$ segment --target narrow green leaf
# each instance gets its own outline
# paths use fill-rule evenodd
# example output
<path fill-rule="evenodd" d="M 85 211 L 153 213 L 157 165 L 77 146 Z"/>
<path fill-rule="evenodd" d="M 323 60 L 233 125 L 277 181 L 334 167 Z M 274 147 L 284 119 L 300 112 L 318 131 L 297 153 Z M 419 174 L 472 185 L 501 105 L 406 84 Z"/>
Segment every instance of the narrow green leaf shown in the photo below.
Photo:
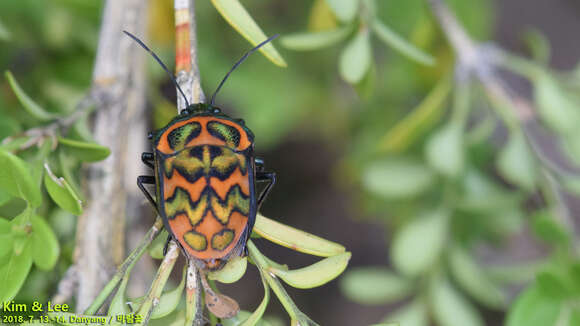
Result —
<path fill-rule="evenodd" d="M 414 288 L 414 284 L 409 280 L 385 268 L 375 267 L 361 267 L 357 268 L 350 268 L 340 280 L 340 286 L 343 294 L 348 298 L 360 304 L 369 305 L 382 305 L 402 300 L 412 292 Z"/>
<path fill-rule="evenodd" d="M 508 313 L 506 321 L 506 326 L 540 326 L 555 325 L 561 310 L 561 302 L 552 298 L 542 295 L 536 286 L 530 286 L 522 293 L 518 297 L 515 302 L 511 307 Z"/>
<path fill-rule="evenodd" d="M 536 103 L 537 101 L 540 116 L 548 126 L 557 132 L 564 134 L 574 132 L 576 129 L 580 120 L 580 115 L 575 104 L 558 83 L 549 73 L 539 73 L 534 82 L 535 90 L 534 88 Z"/>
<path fill-rule="evenodd" d="M 439 259 L 446 242 L 448 233 L 449 216 L 449 212 L 440 209 L 429 212 L 417 217 L 412 221 L 398 230 L 394 237 L 390 252 L 394 266 L 402 273 L 409 276 L 416 276 L 427 270 Z"/>
<path fill-rule="evenodd" d="M 434 173 L 421 163 L 413 159 L 401 157 L 397 158 L 393 157 L 371 163 L 364 171 L 362 177 L 362 184 L 370 192 L 382 197 L 390 199 L 398 199 L 416 196 L 427 190 L 432 184 L 434 180 Z"/>
<path fill-rule="evenodd" d="M 456 177 L 462 172 L 464 164 L 463 135 L 463 129 L 461 124 L 451 122 L 436 132 L 427 142 L 425 149 L 427 160 L 433 168 L 442 174 L 451 177 Z"/>
<path fill-rule="evenodd" d="M 470 303 L 456 291 L 446 279 L 440 278 L 433 281 L 430 297 L 435 319 L 440 326 L 483 326 L 484 324 L 479 312 Z"/>
<path fill-rule="evenodd" d="M 168 234 L 167 230 L 163 229 L 155 239 L 154 239 L 149 247 L 149 253 L 152 258 L 157 259 L 163 259 L 164 257 L 163 252 L 168 238 Z"/>
<path fill-rule="evenodd" d="M 541 32 L 537 29 L 533 28 L 528 28 L 524 35 L 524 40 L 531 52 L 532 56 L 536 61 L 548 65 L 550 58 L 550 43 L 548 38 Z"/>
<path fill-rule="evenodd" d="M 46 270 L 51 270 L 55 265 L 59 257 L 60 249 L 58 241 L 54 232 L 44 219 L 38 216 L 34 215 L 31 220 L 32 224 L 32 255 L 34 263 L 39 269 Z"/>
<path fill-rule="evenodd" d="M 457 282 L 465 291 L 478 301 L 488 307 L 497 309 L 503 307 L 506 302 L 505 294 L 490 280 L 483 270 L 462 247 L 456 246 L 450 251 L 449 258 L 451 270 Z"/>
<path fill-rule="evenodd" d="M 398 322 L 402 326 L 429 326 L 428 320 L 427 307 L 423 301 L 419 299 L 417 299 L 411 303 L 406 305 L 390 314 L 382 320 L 386 322 L 391 321 Z"/>
<path fill-rule="evenodd" d="M 460 199 L 456 204 L 461 210 L 478 213 L 482 213 L 492 215 L 497 214 L 498 209 L 507 210 L 517 208 L 523 197 L 518 193 L 509 191 L 499 186 L 478 170 L 472 168 L 467 170 L 465 176 L 461 179 L 462 183 L 462 195 Z"/>
<path fill-rule="evenodd" d="M 229 260 L 225 266 L 220 270 L 208 273 L 208 278 L 211 280 L 216 280 L 222 283 L 232 283 L 236 282 L 245 274 L 247 267 L 247 257 L 236 257 Z"/>
<path fill-rule="evenodd" d="M 264 271 L 260 271 L 261 280 L 264 288 L 264 297 L 257 309 L 243 322 L 242 326 L 253 326 L 257 325 L 260 320 L 261 320 L 264 313 L 269 302 L 270 296 L 270 289 L 262 274 Z"/>
<path fill-rule="evenodd" d="M 31 115 L 39 120 L 44 121 L 48 121 L 56 118 L 56 115 L 48 112 L 39 105 L 29 97 L 19 85 L 10 71 L 5 71 L 5 76 L 15 94 L 25 110 Z"/>
<path fill-rule="evenodd" d="M 355 17 L 358 11 L 359 7 L 359 0 L 326 0 L 326 2 L 332 10 L 335 15 L 340 21 L 344 22 L 348 22 L 352 21 Z"/>
<path fill-rule="evenodd" d="M 381 40 L 404 56 L 419 63 L 430 66 L 434 65 L 435 61 L 434 57 L 422 51 L 407 41 L 378 20 L 374 20 L 372 24 L 373 30 Z"/>
<path fill-rule="evenodd" d="M 0 302 L 7 302 L 13 299 L 22 286 L 28 275 L 32 263 L 31 248 L 30 242 L 28 241 L 19 255 L 13 254 L 10 258 L 7 263 L 0 266 Z"/>
<path fill-rule="evenodd" d="M 536 281 L 538 290 L 544 296 L 558 300 L 563 300 L 573 295 L 572 288 L 573 283 L 569 275 L 559 267 L 553 269 L 540 272 L 536 277 Z"/>
<path fill-rule="evenodd" d="M 82 208 L 81 201 L 74 191 L 65 179 L 56 177 L 52 172 L 47 164 L 45 162 L 45 168 L 46 172 L 44 178 L 44 183 L 48 193 L 58 206 L 75 215 L 79 215 L 82 214 Z"/>
<path fill-rule="evenodd" d="M 40 188 L 34 183 L 29 165 L 27 163 L 16 156 L 0 148 L 0 189 L 12 195 L 23 199 L 29 202 L 33 207 L 37 207 L 41 205 L 42 200 Z"/>
<path fill-rule="evenodd" d="M 439 121 L 443 114 L 444 104 L 451 90 L 451 79 L 447 73 L 430 92 L 425 99 L 404 118 L 397 123 L 394 127 L 390 129 L 379 143 L 379 150 L 382 152 L 401 152 L 409 148 L 413 143 L 419 139 L 422 134 L 438 121 Z"/>
<path fill-rule="evenodd" d="M 294 228 L 265 217 L 259 213 L 257 215 L 254 231 L 262 237 L 268 240 L 288 248 L 301 252 L 316 256 L 327 257 L 337 255 L 345 252 L 345 248 L 341 245 Z"/>
<path fill-rule="evenodd" d="M 498 170 L 507 180 L 529 191 L 535 187 L 536 181 L 536 174 L 537 170 L 535 158 L 528 145 L 522 132 L 515 131 L 510 134 L 508 142 L 500 151 L 497 163 Z"/>
<path fill-rule="evenodd" d="M 540 238 L 548 243 L 565 245 L 569 243 L 572 237 L 569 231 L 556 221 L 554 216 L 552 215 L 550 211 L 545 210 L 534 213 L 532 220 L 532 228 L 535 234 Z"/>
<path fill-rule="evenodd" d="M 341 53 L 339 61 L 339 70 L 340 74 L 344 80 L 351 84 L 355 84 L 361 81 L 367 72 L 371 65 L 372 59 L 372 53 L 368 29 L 361 29 L 355 36 L 346 46 Z"/>
<path fill-rule="evenodd" d="M 113 324 L 121 324 L 116 321 L 116 315 L 123 315 L 129 313 L 129 309 L 127 305 L 126 295 L 125 293 L 129 278 L 128 273 L 123 277 L 115 295 L 111 301 L 107 314 L 109 316 L 113 316 Z"/>
<path fill-rule="evenodd" d="M 326 258 L 309 266 L 303 268 L 292 270 L 278 269 L 271 267 L 270 271 L 290 285 L 296 288 L 306 289 L 320 286 L 332 280 L 342 273 L 346 267 L 351 256 L 350 252 L 344 253 Z"/>
<path fill-rule="evenodd" d="M 262 42 L 267 39 L 267 37 L 248 12 L 238 0 L 212 0 L 211 2 L 226 21 L 239 33 L 254 46 Z M 268 43 L 259 49 L 267 58 L 275 64 L 282 67 L 286 67 L 287 64 L 272 44 L 273 43 Z"/>
<path fill-rule="evenodd" d="M 318 32 L 306 32 L 287 35 L 281 38 L 281 44 L 285 47 L 297 51 L 305 51 L 321 49 L 338 43 L 339 42 L 344 40 L 352 32 L 352 26 L 347 26 L 336 29 L 322 31 Z"/>
<path fill-rule="evenodd" d="M 82 161 L 90 162 L 94 162 L 103 160 L 110 155 L 110 149 L 104 146 L 95 143 L 91 143 L 58 137 L 59 144 L 63 145 L 68 153 Z"/>
<path fill-rule="evenodd" d="M 186 274 L 184 271 L 180 284 L 174 289 L 170 291 L 166 292 L 161 295 L 159 303 L 153 310 L 151 315 L 151 319 L 158 319 L 166 316 L 173 312 L 177 307 L 181 300 L 183 291 L 185 284 L 185 278 Z"/>

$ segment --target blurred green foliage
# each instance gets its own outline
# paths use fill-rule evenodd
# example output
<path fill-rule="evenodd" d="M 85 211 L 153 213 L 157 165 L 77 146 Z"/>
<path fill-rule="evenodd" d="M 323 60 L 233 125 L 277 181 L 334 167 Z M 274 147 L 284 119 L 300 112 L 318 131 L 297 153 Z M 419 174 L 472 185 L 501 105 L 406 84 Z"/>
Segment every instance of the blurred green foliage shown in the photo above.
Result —
<path fill-rule="evenodd" d="M 342 157 L 333 167 L 337 183 L 357 199 L 353 218 L 372 218 L 385 226 L 390 257 L 378 257 L 376 265 L 351 268 L 341 280 L 342 293 L 354 302 L 366 305 L 386 305 L 405 302 L 383 319 L 406 325 L 476 326 L 485 324 L 481 308 L 507 312 L 507 326 L 580 325 L 580 272 L 575 237 L 566 221 L 560 190 L 580 194 L 578 175 L 545 161 L 508 103 L 490 102 L 477 83 L 454 81 L 454 55 L 424 1 L 322 0 L 291 2 L 247 0 L 243 5 L 267 35 L 282 33 L 282 39 L 275 44 L 289 66 L 283 70 L 254 55 L 235 72 L 215 102 L 236 117 L 243 117 L 256 135 L 256 145 L 261 151 L 275 146 L 287 137 L 322 140 Z M 17 151 L 24 141 L 15 138 L 0 148 L 0 242 L 9 245 L 0 247 L 0 302 L 17 294 L 20 302 L 46 299 L 72 259 L 74 214 L 79 214 L 78 170 L 81 161 L 97 161 L 107 156 L 106 149 L 90 141 L 84 119 L 66 135 L 47 140 L 43 146 Z M 101 1 L 62 0 L 47 2 L 26 0 L 0 2 L 0 65 L 13 73 L 0 82 L 0 138 L 4 139 L 72 111 L 90 84 L 101 6 Z M 580 136 L 577 131 L 580 77 L 579 71 L 555 72 L 548 67 L 550 52 L 549 41 L 532 29 L 523 35 L 532 59 L 525 59 L 503 52 L 500 67 L 526 78 L 533 87 L 538 123 L 550 134 L 572 164 L 580 162 Z M 248 44 L 232 30 L 208 1 L 197 1 L 199 57 L 204 91 L 209 95 Z M 481 262 L 476 249 L 483 247 L 502 251 L 511 237 L 524 234 L 529 227 L 534 240 L 546 247 L 547 255 L 538 261 L 518 261 L 490 266 Z M 494 24 L 494 10 L 490 1 L 446 1 L 474 40 L 489 40 Z M 150 45 L 170 67 L 173 61 L 173 9 L 170 2 L 157 0 L 151 2 Z M 174 102 L 159 90 L 169 85 L 162 70 L 149 60 L 150 88 L 154 127 L 164 126 L 175 114 Z M 515 285 L 527 287 L 513 300 L 507 288 Z M 39 190 L 43 179 L 40 171 L 46 171 L 43 184 L 52 201 Z M 222 4 L 238 1 L 213 1 Z"/>

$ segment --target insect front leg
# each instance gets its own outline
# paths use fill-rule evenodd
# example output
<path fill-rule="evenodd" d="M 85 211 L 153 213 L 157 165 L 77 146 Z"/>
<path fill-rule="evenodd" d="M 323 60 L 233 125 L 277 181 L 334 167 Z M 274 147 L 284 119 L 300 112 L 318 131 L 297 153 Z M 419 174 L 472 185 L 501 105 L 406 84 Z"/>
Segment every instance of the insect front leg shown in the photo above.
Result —
<path fill-rule="evenodd" d="M 150 152 L 143 152 L 141 158 L 143 163 L 147 166 L 152 169 L 154 169 L 154 163 L 153 165 L 154 158 L 154 154 Z"/>
<path fill-rule="evenodd" d="M 269 193 L 276 182 L 276 173 L 274 172 L 267 172 L 257 171 L 256 174 L 256 181 L 259 182 L 269 182 L 261 193 L 257 201 L 257 204 L 258 210 L 265 199 Z"/>
<path fill-rule="evenodd" d="M 140 189 L 149 201 L 155 208 L 157 211 L 157 205 L 153 197 L 145 187 L 144 184 L 155 184 L 155 178 L 152 176 L 138 176 L 137 180 L 137 184 Z"/>

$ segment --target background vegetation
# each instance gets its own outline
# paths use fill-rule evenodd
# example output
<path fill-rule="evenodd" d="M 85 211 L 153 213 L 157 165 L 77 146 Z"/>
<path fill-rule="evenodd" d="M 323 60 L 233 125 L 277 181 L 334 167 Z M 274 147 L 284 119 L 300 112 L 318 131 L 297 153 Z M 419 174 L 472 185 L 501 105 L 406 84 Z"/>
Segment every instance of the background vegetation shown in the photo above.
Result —
<path fill-rule="evenodd" d="M 353 254 L 352 264 L 340 281 L 306 293 L 289 292 L 310 317 L 323 325 L 362 325 L 395 320 L 405 326 L 440 325 L 580 325 L 580 262 L 578 258 L 576 196 L 580 191 L 577 164 L 580 160 L 579 101 L 580 77 L 573 48 L 551 48 L 549 39 L 529 21 L 515 29 L 506 26 L 501 12 L 519 4 L 523 11 L 535 11 L 535 4 L 523 1 L 446 1 L 470 37 L 479 42 L 516 38 L 520 57 L 490 44 L 476 49 L 485 60 L 467 64 L 448 41 L 427 1 L 342 1 L 264 2 L 252 0 L 243 3 L 267 34 L 280 33 L 283 37 L 274 43 L 289 65 L 283 70 L 256 54 L 236 71 L 215 102 L 234 117 L 243 117 L 256 135 L 256 149 L 281 179 L 263 210 L 266 215 L 346 245 Z M 47 301 L 71 262 L 74 245 L 76 198 L 54 195 L 55 185 L 82 197 L 79 175 L 81 162 L 100 160 L 107 150 L 91 143 L 85 120 L 71 128 L 70 139 L 48 139 L 39 147 L 17 150 L 25 141 L 4 142 L 0 155 L 0 240 L 0 298 L 14 296 L 16 302 Z M 20 105 L 11 74 L 0 83 L 0 138 L 5 138 L 50 121 L 57 114 L 70 114 L 89 87 L 100 22 L 101 1 L 48 1 L 0 1 L 0 68 L 10 70 L 22 89 L 42 107 Z M 198 39 L 202 86 L 210 94 L 231 65 L 250 45 L 231 29 L 208 2 L 198 0 Z M 170 67 L 174 56 L 172 1 L 152 1 L 148 42 Z M 154 61 L 150 60 L 149 102 L 152 128 L 161 127 L 175 115 L 174 88 Z M 262 294 L 256 273 L 231 286 L 231 294 L 244 306 L 256 306 Z M 579 7 L 563 0 L 542 11 L 545 16 L 555 15 L 545 26 L 564 24 L 566 10 L 578 23 Z M 305 265 L 311 261 L 260 242 L 268 256 L 291 265 Z M 64 186 L 43 167 L 44 161 L 71 184 Z M 563 53 L 569 53 L 558 71 L 550 66 Z M 27 222 L 40 232 L 25 238 Z M 45 173 L 43 196 L 35 185 L 40 184 L 43 169 Z M 101 156 L 86 158 L 86 149 Z M 494 86 L 506 92 L 503 97 L 494 91 Z M 282 316 L 280 307 L 269 314 Z M 26 175 L 24 185 L 16 179 Z"/>

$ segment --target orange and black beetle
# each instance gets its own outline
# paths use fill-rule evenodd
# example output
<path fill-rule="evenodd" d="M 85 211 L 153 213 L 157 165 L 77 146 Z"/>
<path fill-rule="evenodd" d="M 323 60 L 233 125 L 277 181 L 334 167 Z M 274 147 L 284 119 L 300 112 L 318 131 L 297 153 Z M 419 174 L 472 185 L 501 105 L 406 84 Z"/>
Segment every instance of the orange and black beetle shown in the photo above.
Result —
<path fill-rule="evenodd" d="M 155 170 L 155 176 L 139 176 L 137 181 L 140 189 L 157 209 L 171 238 L 177 240 L 185 254 L 196 262 L 199 267 L 205 270 L 216 270 L 221 268 L 230 258 L 244 254 L 246 244 L 251 234 L 258 209 L 275 182 L 275 173 L 264 171 L 263 161 L 254 157 L 254 135 L 245 125 L 243 120 L 231 118 L 212 105 L 215 96 L 231 72 L 251 53 L 272 39 L 270 38 L 251 50 L 238 61 L 222 81 L 213 96 L 210 104 L 191 104 L 163 128 L 150 134 L 154 151 L 142 153 L 142 162 Z M 143 184 L 156 184 L 156 201 L 145 188 Z M 256 197 L 256 182 L 269 182 L 264 190 Z M 127 33 L 154 56 L 157 61 L 168 71 L 159 58 L 134 36 Z M 175 83 L 182 95 L 188 101 L 176 82 Z"/>

